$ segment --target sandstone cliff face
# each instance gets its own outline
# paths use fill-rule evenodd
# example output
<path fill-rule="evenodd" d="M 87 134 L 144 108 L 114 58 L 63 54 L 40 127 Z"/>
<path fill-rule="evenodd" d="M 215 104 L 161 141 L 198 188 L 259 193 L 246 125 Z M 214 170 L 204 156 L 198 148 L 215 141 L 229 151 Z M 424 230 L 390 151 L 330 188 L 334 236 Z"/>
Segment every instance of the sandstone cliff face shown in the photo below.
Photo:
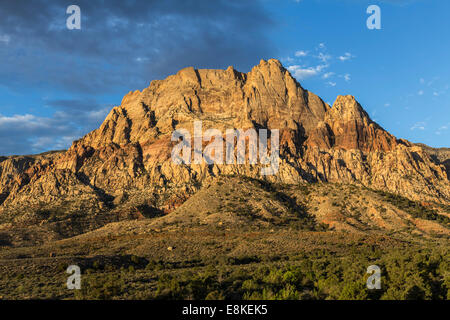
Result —
<path fill-rule="evenodd" d="M 444 165 L 446 169 L 448 177 L 450 177 L 450 148 L 432 148 L 426 145 L 422 144 L 415 144 L 418 146 L 424 149 L 432 158 L 436 163 L 439 163 Z"/>
<path fill-rule="evenodd" d="M 352 96 L 339 96 L 331 108 L 314 94 L 302 88 L 278 60 L 262 61 L 248 73 L 241 73 L 230 67 L 226 70 L 198 70 L 186 68 L 164 80 L 152 81 L 149 87 L 141 91 L 131 92 L 123 98 L 121 105 L 113 108 L 101 126 L 73 144 L 68 151 L 38 156 L 0 158 L 0 210 L 5 212 L 22 208 L 37 208 L 43 205 L 58 205 L 61 201 L 76 203 L 78 207 L 94 211 L 116 209 L 131 203 L 143 203 L 169 211 L 197 189 L 202 182 L 222 174 L 237 174 L 260 178 L 258 165 L 176 165 L 171 160 L 171 134 L 175 129 L 184 128 L 192 131 L 193 121 L 202 120 L 203 129 L 216 128 L 223 131 L 230 128 L 257 128 L 280 129 L 281 147 L 280 169 L 277 175 L 266 177 L 272 181 L 294 184 L 301 182 L 340 182 L 357 184 L 401 194 L 412 199 L 450 203 L 450 187 L 448 174 L 444 166 L 433 160 L 423 148 L 397 139 L 375 123 Z"/>
<path fill-rule="evenodd" d="M 339 96 L 331 109 L 326 114 L 324 118 L 324 122 L 320 123 L 316 131 L 318 136 L 311 135 L 311 141 L 310 145 L 314 146 L 315 144 L 320 147 L 333 147 L 342 148 L 347 150 L 358 149 L 365 152 L 382 151 L 391 151 L 397 146 L 396 138 L 391 135 L 376 124 L 370 118 L 353 96 Z M 330 141 L 329 145 L 324 145 L 322 141 Z"/>

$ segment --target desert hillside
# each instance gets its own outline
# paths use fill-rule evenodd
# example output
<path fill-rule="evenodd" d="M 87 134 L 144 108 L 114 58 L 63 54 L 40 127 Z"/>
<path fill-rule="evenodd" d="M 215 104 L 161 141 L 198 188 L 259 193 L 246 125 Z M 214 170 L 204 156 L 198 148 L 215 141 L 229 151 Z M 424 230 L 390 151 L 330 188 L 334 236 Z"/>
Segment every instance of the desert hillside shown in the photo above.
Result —
<path fill-rule="evenodd" d="M 149 87 L 126 95 L 120 106 L 113 108 L 101 126 L 73 144 L 69 150 L 33 156 L 4 157 L 0 159 L 0 215 L 3 223 L 0 228 L 32 226 L 50 230 L 63 237 L 94 229 L 108 222 L 148 215 L 154 212 L 170 213 L 199 190 L 202 185 L 221 176 L 236 175 L 259 179 L 261 165 L 209 164 L 176 165 L 171 161 L 171 152 L 174 144 L 171 140 L 172 131 L 182 128 L 192 129 L 194 121 L 202 121 L 203 131 L 210 129 L 263 128 L 280 130 L 280 166 L 277 174 L 264 177 L 267 182 L 294 185 L 306 183 L 342 183 L 392 193 L 416 201 L 446 205 L 450 204 L 450 185 L 448 175 L 448 154 L 420 145 L 415 145 L 395 137 L 372 120 L 353 96 L 339 96 L 331 108 L 314 94 L 303 88 L 277 60 L 272 59 L 268 61 L 263 60 L 248 73 L 241 73 L 230 67 L 225 70 L 196 70 L 190 66 L 163 80 L 152 81 Z M 58 224 L 63 221 L 73 221 L 78 226 Z"/>
<path fill-rule="evenodd" d="M 199 70 L 186 68 L 163 80 L 153 80 L 147 88 L 127 94 L 120 105 L 113 108 L 100 127 L 73 143 L 69 149 L 36 155 L 0 157 L 0 298 L 151 299 L 406 299 L 411 298 L 444 299 L 449 296 L 448 253 L 450 234 L 450 157 L 448 149 L 435 149 L 395 137 L 372 120 L 354 96 L 338 96 L 332 107 L 301 86 L 277 59 L 263 60 L 248 73 L 242 73 L 231 67 L 225 70 Z M 262 164 L 186 164 L 175 164 L 170 154 L 176 144 L 171 138 L 175 130 L 194 130 L 194 123 L 200 121 L 203 131 L 214 128 L 222 132 L 231 129 L 279 130 L 279 167 L 276 174 L 261 176 Z M 74 262 L 86 272 L 83 289 L 74 293 L 62 288 L 66 267 Z M 386 286 L 382 291 L 370 292 L 365 287 L 365 268 L 374 262 L 384 267 Z M 405 274 L 414 274 L 414 286 L 404 279 Z"/>

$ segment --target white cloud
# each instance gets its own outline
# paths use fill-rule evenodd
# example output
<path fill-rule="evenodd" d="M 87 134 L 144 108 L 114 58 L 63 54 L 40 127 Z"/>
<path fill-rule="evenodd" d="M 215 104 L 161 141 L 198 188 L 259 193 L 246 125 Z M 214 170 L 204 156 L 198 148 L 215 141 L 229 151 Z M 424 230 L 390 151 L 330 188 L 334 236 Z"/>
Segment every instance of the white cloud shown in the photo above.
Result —
<path fill-rule="evenodd" d="M 281 58 L 281 60 L 282 62 L 287 64 L 292 63 L 296 60 L 291 57 L 284 57 L 286 58 Z"/>
<path fill-rule="evenodd" d="M 414 125 L 409 129 L 413 131 L 416 130 L 423 130 L 421 131 L 425 130 L 426 126 L 426 123 L 424 122 L 418 122 L 414 124 Z"/>
<path fill-rule="evenodd" d="M 385 106 L 386 107 L 390 107 L 391 104 L 389 103 L 385 103 L 384 107 Z"/>
<path fill-rule="evenodd" d="M 433 77 L 433 79 L 429 81 L 428 81 L 426 85 L 429 87 L 430 87 L 440 78 L 438 77 Z"/>
<path fill-rule="evenodd" d="M 325 54 L 321 52 L 320 54 L 316 57 L 320 60 L 325 63 L 332 58 L 331 55 L 327 54 Z"/>
<path fill-rule="evenodd" d="M 351 59 L 355 57 L 350 53 L 348 52 L 343 55 L 338 57 L 338 59 L 342 61 L 346 61 Z"/>
<path fill-rule="evenodd" d="M 287 62 L 288 67 L 287 68 L 296 79 L 300 80 L 311 77 L 318 76 L 325 80 L 324 84 L 330 86 L 337 86 L 337 81 L 330 81 L 333 77 L 338 77 L 343 79 L 347 82 L 351 81 L 351 74 L 339 75 L 329 69 L 332 64 L 336 60 L 334 55 L 328 53 L 325 43 L 320 43 L 318 46 L 311 50 L 298 50 L 290 57 L 282 59 Z M 343 61 L 350 60 L 355 57 L 349 51 L 337 58 Z M 328 69 L 326 72 L 325 69 Z"/>
<path fill-rule="evenodd" d="M 54 139 L 52 137 L 48 137 L 48 136 L 46 137 L 39 137 L 32 142 L 31 145 L 33 149 L 41 149 L 46 147 L 46 146 L 51 144 L 54 143 Z"/>
<path fill-rule="evenodd" d="M 62 111 L 57 111 L 50 117 L 41 117 L 31 114 L 5 116 L 0 114 L 0 146 L 0 155 L 21 154 L 29 154 L 52 150 L 68 148 L 73 141 L 79 138 L 88 132 L 98 127 L 105 118 L 111 108 L 107 107 L 106 108 L 87 111 L 74 110 Z"/>
<path fill-rule="evenodd" d="M 56 149 L 65 149 L 73 143 L 73 141 L 74 141 L 80 138 L 79 136 L 67 135 L 69 136 L 63 136 L 56 140 L 54 147 Z M 45 149 L 45 146 L 44 147 Z"/>
<path fill-rule="evenodd" d="M 148 58 L 144 57 L 138 57 L 134 60 L 137 62 L 143 62 L 148 61 Z"/>
<path fill-rule="evenodd" d="M 0 43 L 2 43 L 9 44 L 10 40 L 10 37 L 7 35 L 0 35 Z"/>
<path fill-rule="evenodd" d="M 325 65 L 319 65 L 315 67 L 303 67 L 299 65 L 295 65 L 288 67 L 288 69 L 294 76 L 296 78 L 299 80 L 318 75 L 325 68 L 329 66 Z"/>
<path fill-rule="evenodd" d="M 89 111 L 87 114 L 87 117 L 92 121 L 98 122 L 99 121 L 103 121 L 111 110 L 111 108 L 107 107 L 101 109 Z"/>
<path fill-rule="evenodd" d="M 443 95 L 446 94 L 450 86 L 449 84 L 441 85 L 436 84 L 440 81 L 440 77 L 434 77 L 430 80 L 427 80 L 423 78 L 419 79 L 420 84 L 430 88 L 428 91 L 435 97 L 438 97 Z M 424 95 L 426 91 L 427 90 L 421 89 L 416 93 L 419 95 Z"/>
<path fill-rule="evenodd" d="M 17 128 L 25 128 L 29 129 L 44 128 L 49 128 L 47 121 L 42 121 L 46 118 L 40 118 L 30 114 L 26 114 L 24 115 L 14 115 L 10 117 L 0 115 L 0 129 L 5 129 L 14 127 Z"/>
<path fill-rule="evenodd" d="M 441 126 L 435 133 L 436 135 L 440 135 L 444 132 L 442 131 L 447 131 L 449 129 L 450 123 L 449 124 Z"/>
<path fill-rule="evenodd" d="M 304 57 L 308 55 L 308 52 L 302 50 L 298 50 L 300 51 L 295 52 L 295 56 L 298 57 Z"/>

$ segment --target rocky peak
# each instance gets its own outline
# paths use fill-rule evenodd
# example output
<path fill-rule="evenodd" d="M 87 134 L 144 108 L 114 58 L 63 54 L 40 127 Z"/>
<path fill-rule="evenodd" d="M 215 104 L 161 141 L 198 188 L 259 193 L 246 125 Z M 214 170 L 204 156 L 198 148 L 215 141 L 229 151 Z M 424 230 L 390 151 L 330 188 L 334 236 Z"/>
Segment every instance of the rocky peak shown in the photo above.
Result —
<path fill-rule="evenodd" d="M 222 70 L 185 68 L 163 80 L 153 80 L 147 88 L 127 93 L 119 106 L 114 107 L 99 128 L 74 143 L 68 151 L 19 161 L 12 158 L 0 158 L 0 212 L 5 208 L 37 207 L 52 200 L 83 202 L 83 206 L 103 207 L 97 202 L 118 203 L 125 201 L 159 201 L 160 194 L 166 193 L 168 201 L 180 202 L 186 194 L 193 192 L 198 184 L 223 174 L 238 174 L 259 178 L 259 167 L 247 165 L 202 165 L 182 166 L 173 164 L 170 157 L 172 148 L 171 136 L 173 131 L 182 127 L 191 131 L 194 121 L 202 121 L 203 129 L 216 128 L 223 132 L 230 128 L 254 128 L 280 129 L 280 169 L 278 174 L 267 178 L 273 181 L 288 183 L 327 181 L 355 183 L 402 194 L 412 198 L 429 200 L 450 201 L 450 189 L 445 168 L 436 163 L 419 148 L 413 149 L 407 144 L 398 142 L 396 138 L 372 121 L 362 107 L 353 96 L 339 96 L 331 108 L 318 96 L 302 87 L 277 59 L 263 60 L 248 73 L 239 72 L 232 67 Z"/>
<path fill-rule="evenodd" d="M 364 123 L 368 124 L 372 122 L 369 116 L 366 112 L 357 101 L 354 96 L 349 95 L 343 96 L 339 95 L 328 114 L 329 120 L 355 121 L 360 123 Z"/>
<path fill-rule="evenodd" d="M 332 108 L 327 110 L 325 115 L 308 137 L 306 145 L 327 149 L 334 147 L 349 150 L 360 150 L 364 152 L 383 151 L 389 151 L 394 149 L 398 143 L 397 139 L 371 120 L 367 112 L 363 109 L 354 96 L 346 95 L 348 96 L 338 96 Z"/>
<path fill-rule="evenodd" d="M 263 60 L 248 73 L 238 72 L 231 66 L 225 70 L 197 69 L 190 67 L 185 68 L 163 80 L 152 81 L 149 87 L 141 91 L 130 92 L 123 99 L 121 105 L 111 111 L 100 128 L 89 134 L 77 143 L 96 148 L 111 143 L 122 145 L 129 143 L 138 143 L 142 145 L 150 143 L 158 136 L 171 133 L 176 128 L 190 128 L 195 120 L 209 119 L 205 126 L 212 125 L 227 128 L 263 127 L 294 131 L 294 135 L 298 136 L 298 141 L 305 140 L 310 130 L 314 129 L 324 117 L 329 108 L 317 95 L 303 89 L 300 85 L 282 65 L 279 60 L 271 59 L 267 61 Z"/>

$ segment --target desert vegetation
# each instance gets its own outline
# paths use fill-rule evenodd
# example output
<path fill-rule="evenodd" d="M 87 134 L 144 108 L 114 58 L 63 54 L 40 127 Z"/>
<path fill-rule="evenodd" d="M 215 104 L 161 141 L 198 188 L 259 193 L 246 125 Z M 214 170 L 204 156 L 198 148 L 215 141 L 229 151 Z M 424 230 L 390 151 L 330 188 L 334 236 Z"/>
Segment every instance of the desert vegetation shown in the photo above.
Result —
<path fill-rule="evenodd" d="M 63 299 L 224 299 L 265 299 L 269 300 L 330 299 L 356 300 L 450 299 L 449 252 L 441 248 L 411 248 L 402 250 L 392 249 L 386 252 L 380 248 L 368 246 L 354 246 L 339 254 L 330 250 L 320 249 L 284 256 L 276 256 L 206 257 L 202 259 L 178 261 L 150 260 L 144 257 L 132 256 L 122 256 L 113 260 L 92 260 L 83 262 L 82 289 L 70 291 L 64 287 L 66 264 L 62 263 L 37 274 L 21 272 L 7 274 L 3 273 L 0 277 L 0 291 L 4 298 Z M 366 286 L 367 277 L 366 270 L 369 265 L 378 265 L 382 271 L 382 288 L 378 290 L 369 290 Z"/>

